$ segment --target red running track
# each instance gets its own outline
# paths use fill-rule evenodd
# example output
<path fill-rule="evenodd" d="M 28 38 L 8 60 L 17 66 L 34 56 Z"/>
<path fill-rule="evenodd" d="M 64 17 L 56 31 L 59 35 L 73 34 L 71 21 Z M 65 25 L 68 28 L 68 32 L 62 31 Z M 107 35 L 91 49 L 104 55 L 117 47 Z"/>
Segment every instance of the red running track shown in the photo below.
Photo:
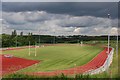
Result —
<path fill-rule="evenodd" d="M 0 55 L 1 58 L 2 56 L 2 71 L 0 71 L 2 74 L 3 75 L 10 73 L 12 73 L 21 69 L 32 65 L 39 62 L 40 61 L 31 60 L 20 58 L 15 57 L 9 58 L 4 57 L 4 55 Z"/>
<path fill-rule="evenodd" d="M 103 48 L 105 49 L 101 52 L 94 58 L 89 62 L 87 64 L 80 66 L 68 69 L 64 70 L 60 70 L 49 72 L 34 72 L 28 73 L 26 72 L 25 74 L 33 75 L 42 76 L 53 76 L 58 75 L 62 73 L 66 75 L 77 74 L 81 74 L 87 71 L 94 69 L 96 69 L 102 66 L 106 60 L 107 56 L 107 52 L 106 54 L 107 50 L 107 48 Z M 112 49 L 113 48 L 110 48 L 110 52 Z"/>

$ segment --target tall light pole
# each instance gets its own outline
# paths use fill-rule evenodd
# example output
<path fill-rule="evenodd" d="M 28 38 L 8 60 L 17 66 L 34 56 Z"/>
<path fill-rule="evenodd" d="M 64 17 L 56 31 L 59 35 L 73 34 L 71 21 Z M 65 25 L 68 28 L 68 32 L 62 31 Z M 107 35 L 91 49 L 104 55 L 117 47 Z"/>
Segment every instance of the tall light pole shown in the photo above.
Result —
<path fill-rule="evenodd" d="M 53 42 L 55 45 L 55 30 L 54 33 L 54 42 Z"/>
<path fill-rule="evenodd" d="M 30 52 L 30 43 L 31 45 L 30 40 L 29 38 L 29 57 L 31 53 Z M 28 13 L 27 11 L 28 15 L 32 13 L 33 12 L 28 11 Z M 30 33 L 27 35 L 30 36 Z"/>
<path fill-rule="evenodd" d="M 40 27 L 39 30 L 39 48 L 40 46 L 40 41 L 41 43 L 40 36 Z M 39 14 L 41 14 L 41 12 L 39 11 L 36 12 Z"/>
<path fill-rule="evenodd" d="M 40 45 L 40 29 L 39 31 L 39 47 Z"/>
<path fill-rule="evenodd" d="M 110 45 L 110 32 L 108 31 L 108 49 L 107 52 L 109 54 L 109 45 Z M 108 19 L 110 19 L 110 14 L 108 14 Z M 111 25 L 109 25 L 109 28 Z M 111 24 L 110 22 L 109 24 Z M 109 29 L 108 29 L 109 30 Z"/>
<path fill-rule="evenodd" d="M 109 32 L 110 29 L 108 29 L 108 42 L 107 55 L 107 73 L 110 73 L 108 72 L 109 70 L 109 61 L 108 57 L 109 53 L 110 41 L 110 30 Z M 111 24 L 111 21 L 109 21 L 109 25 L 108 28 L 110 28 Z M 108 14 L 108 19 L 110 19 L 110 14 Z"/>
<path fill-rule="evenodd" d="M 117 30 L 117 36 L 116 47 L 116 51 L 117 63 L 117 69 L 119 69 L 119 66 L 118 59 L 119 61 L 118 56 L 118 35 L 119 37 L 118 31 L 118 27 Z M 119 73 L 118 74 L 119 76 Z"/>
<path fill-rule="evenodd" d="M 118 27 L 117 29 L 117 34 L 116 38 L 117 36 L 116 47 L 116 54 L 118 58 L 118 35 L 119 37 L 118 31 Z"/>

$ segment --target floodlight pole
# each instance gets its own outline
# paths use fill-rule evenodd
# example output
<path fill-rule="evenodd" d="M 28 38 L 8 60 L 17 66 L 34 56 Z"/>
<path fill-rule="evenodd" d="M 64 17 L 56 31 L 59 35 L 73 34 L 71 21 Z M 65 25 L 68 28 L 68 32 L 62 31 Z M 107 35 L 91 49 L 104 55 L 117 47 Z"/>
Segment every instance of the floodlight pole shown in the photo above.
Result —
<path fill-rule="evenodd" d="M 54 45 L 55 43 L 55 31 L 54 33 Z"/>
<path fill-rule="evenodd" d="M 39 30 L 39 47 L 40 45 L 40 28 Z M 38 12 L 39 14 L 39 11 Z"/>
<path fill-rule="evenodd" d="M 30 55 L 30 40 L 29 42 L 29 57 Z M 31 14 L 30 10 L 29 12 L 26 13 Z M 29 33 L 29 35 L 30 35 L 30 34 Z"/>
<path fill-rule="evenodd" d="M 40 29 L 39 31 L 39 47 L 40 45 Z"/>
<path fill-rule="evenodd" d="M 107 53 L 109 54 L 109 50 L 110 40 L 110 32 L 108 30 L 108 49 Z M 110 19 L 110 14 L 108 14 L 108 19 Z M 110 24 L 109 27 L 111 26 Z"/>
<path fill-rule="evenodd" d="M 110 32 L 108 31 L 108 49 L 107 49 L 107 71 L 109 73 L 108 71 L 109 70 L 109 63 L 108 63 L 109 61 L 108 61 L 108 55 L 109 55 L 109 47 L 110 47 Z M 108 19 L 110 19 L 110 14 L 108 14 Z M 111 25 L 110 25 L 111 23 L 109 23 L 109 28 L 110 28 Z M 109 29 L 108 29 L 109 30 Z"/>
<path fill-rule="evenodd" d="M 117 70 L 119 68 L 118 65 L 119 66 L 118 59 L 118 36 L 119 36 L 118 32 L 119 26 L 117 29 L 117 36 L 116 47 L 116 54 L 117 62 L 118 64 L 117 65 Z M 119 76 L 119 73 L 118 74 Z"/>
<path fill-rule="evenodd" d="M 116 54 L 118 58 L 118 27 L 117 30 L 117 37 L 116 48 Z"/>

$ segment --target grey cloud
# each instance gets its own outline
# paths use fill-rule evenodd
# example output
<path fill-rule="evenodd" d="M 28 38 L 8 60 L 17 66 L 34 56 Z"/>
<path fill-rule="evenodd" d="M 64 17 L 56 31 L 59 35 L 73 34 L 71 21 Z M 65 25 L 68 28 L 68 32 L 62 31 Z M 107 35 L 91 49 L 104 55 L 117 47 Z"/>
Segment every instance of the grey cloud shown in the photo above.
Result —
<path fill-rule="evenodd" d="M 3 2 L 3 11 L 10 12 L 17 12 L 32 11 L 36 11 L 40 10 L 45 11 L 49 13 L 60 14 L 65 14 L 77 16 L 89 16 L 87 15 L 91 16 L 102 17 L 106 17 L 108 13 L 111 13 L 112 17 L 112 18 L 116 18 L 117 16 L 118 7 L 117 2 Z"/>
<path fill-rule="evenodd" d="M 20 13 L 8 12 L 9 13 L 3 12 L 3 14 L 2 15 L 4 20 L 7 20 L 5 21 L 11 24 L 17 25 L 24 24 L 26 23 L 24 15 L 23 15 Z"/>
<path fill-rule="evenodd" d="M 47 20 L 51 19 L 50 18 L 50 15 L 52 14 L 47 14 L 46 12 L 42 11 L 37 12 L 36 10 L 36 12 L 35 11 L 31 12 L 30 13 L 28 12 L 10 12 L 6 13 L 8 12 L 3 12 L 3 16 L 2 14 L 3 18 L 4 20 L 5 18 L 6 22 L 7 22 L 14 25 L 22 25 L 27 23 L 28 22 L 41 22 Z"/>
<path fill-rule="evenodd" d="M 21 31 L 25 31 L 27 33 L 28 31 L 32 32 L 36 34 L 40 32 L 38 32 L 40 29 L 41 34 L 51 34 L 53 35 L 55 31 L 56 36 L 57 35 L 61 35 L 65 34 L 63 35 L 73 34 L 71 35 L 76 34 L 84 34 L 93 35 L 93 34 L 97 35 L 102 34 L 106 34 L 106 33 L 108 29 L 106 29 L 110 26 L 108 25 L 110 20 L 106 18 L 97 17 L 91 16 L 74 16 L 62 14 L 56 14 L 48 13 L 44 11 L 39 11 L 39 14 L 38 11 L 34 11 L 29 13 L 27 12 L 12 12 L 6 13 L 8 12 L 3 12 L 4 24 L 4 29 L 6 29 L 2 31 L 7 31 L 8 28 L 8 30 L 12 29 L 11 30 L 15 29 Z M 116 27 L 117 23 L 117 19 L 112 19 L 111 22 L 112 20 L 112 25 L 114 24 Z M 75 29 L 79 26 L 80 26 L 79 29 Z M 21 24 L 19 23 L 24 22 L 24 24 Z M 33 17 L 29 17 L 30 15 L 31 14 L 32 14 L 31 16 Z M 9 27 L 6 26 L 9 25 Z M 15 24 L 13 23 L 16 22 Z M 16 17 L 17 16 L 19 17 Z M 17 24 L 18 23 L 20 24 Z"/>
<path fill-rule="evenodd" d="M 67 1 L 63 0 L 16 0 L 18 1 L 14 0 L 5 0 L 2 2 L 88 2 L 88 0 L 65 0 Z M 90 0 L 90 2 L 118 2 L 120 0 L 113 0 L 115 1 L 111 0 L 96 0 L 98 1 L 94 0 Z"/>

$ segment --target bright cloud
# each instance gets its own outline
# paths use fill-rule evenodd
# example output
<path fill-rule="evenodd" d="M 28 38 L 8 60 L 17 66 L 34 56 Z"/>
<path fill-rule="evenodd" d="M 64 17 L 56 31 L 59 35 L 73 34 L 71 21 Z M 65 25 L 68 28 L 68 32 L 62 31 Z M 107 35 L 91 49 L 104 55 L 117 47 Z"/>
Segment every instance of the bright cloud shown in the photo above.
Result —
<path fill-rule="evenodd" d="M 107 34 L 110 29 L 112 35 L 116 34 L 117 28 L 115 27 L 111 27 L 111 29 L 108 28 L 108 26 L 116 26 L 117 24 L 117 19 L 113 19 L 110 21 L 109 19 L 105 18 L 90 16 L 74 16 L 62 14 L 56 14 L 48 13 L 44 11 L 35 11 L 31 12 L 28 11 L 24 12 L 3 12 L 3 17 L 4 21 L 3 22 L 3 33 L 11 33 L 12 30 L 15 29 L 19 31 L 24 31 L 24 33 L 33 32 L 34 34 L 38 34 L 40 30 L 40 34 L 47 34 L 54 35 L 52 34 L 61 35 L 73 35 L 77 34 L 88 35 L 100 35 Z M 111 25 L 109 25 L 110 23 L 111 21 Z"/>

